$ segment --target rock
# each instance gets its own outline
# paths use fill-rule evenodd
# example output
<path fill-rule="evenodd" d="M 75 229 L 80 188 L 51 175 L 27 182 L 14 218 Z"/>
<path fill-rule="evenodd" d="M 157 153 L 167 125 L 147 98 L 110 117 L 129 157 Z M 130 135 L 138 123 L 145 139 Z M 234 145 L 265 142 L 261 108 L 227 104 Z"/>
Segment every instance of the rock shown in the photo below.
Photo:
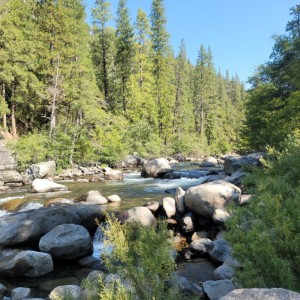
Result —
<path fill-rule="evenodd" d="M 15 167 L 15 159 L 10 150 L 5 146 L 5 142 L 4 141 L 0 141 L 0 170 L 13 170 Z"/>
<path fill-rule="evenodd" d="M 222 230 L 218 232 L 215 238 L 216 239 L 214 240 L 225 239 L 225 231 Z"/>
<path fill-rule="evenodd" d="M 180 214 L 184 214 L 185 213 L 185 209 L 184 198 L 186 192 L 180 187 L 177 187 L 176 190 L 175 198 L 176 206 L 177 209 Z"/>
<path fill-rule="evenodd" d="M 247 194 L 243 194 L 241 197 L 240 205 L 244 205 L 246 204 L 251 200 L 252 196 L 253 195 Z"/>
<path fill-rule="evenodd" d="M 83 257 L 78 260 L 78 264 L 82 267 L 84 267 L 93 269 L 97 269 L 103 268 L 103 266 L 100 261 L 100 259 L 98 259 L 93 256 L 90 255 L 88 256 Z"/>
<path fill-rule="evenodd" d="M 202 238 L 194 241 L 190 244 L 190 248 L 191 252 L 198 253 L 202 254 L 207 253 L 206 245 L 212 243 L 212 241 L 210 239 L 206 238 Z"/>
<path fill-rule="evenodd" d="M 111 195 L 107 197 L 108 202 L 120 202 L 121 200 L 121 198 L 119 196 L 114 194 L 115 195 Z"/>
<path fill-rule="evenodd" d="M 30 243 L 39 240 L 41 236 L 53 229 L 55 227 L 61 224 L 81 224 L 81 218 L 76 213 L 76 208 L 60 207 L 49 207 L 47 208 L 41 208 L 37 210 L 32 210 L 5 215 L 0 218 L 0 246 L 10 246 Z"/>
<path fill-rule="evenodd" d="M 199 165 L 200 167 L 204 167 L 208 168 L 210 167 L 214 167 L 218 166 L 218 160 L 216 158 L 212 157 L 208 157 L 202 161 Z"/>
<path fill-rule="evenodd" d="M 190 188 L 186 191 L 185 198 L 185 206 L 198 215 L 205 218 L 212 218 L 214 211 L 218 208 L 222 208 L 226 205 L 232 201 L 239 203 L 241 198 L 241 190 L 237 187 L 232 184 L 228 183 L 224 181 L 218 181 L 207 183 Z"/>
<path fill-rule="evenodd" d="M 80 225 L 70 224 L 63 224 L 56 227 L 49 232 L 41 238 L 39 244 L 39 248 L 42 252 L 49 253 L 53 258 L 57 258 L 66 260 L 70 260 L 91 254 L 93 251 L 93 245 L 91 237 L 88 231 L 84 227 Z"/>
<path fill-rule="evenodd" d="M 203 288 L 204 292 L 208 298 L 210 300 L 219 300 L 224 296 L 235 289 L 235 287 L 232 281 L 227 279 L 228 280 L 209 281 L 205 281 L 203 284 Z M 245 298 L 241 298 L 239 299 L 243 299 Z"/>
<path fill-rule="evenodd" d="M 17 287 L 19 288 L 14 288 L 11 292 L 11 300 L 24 300 L 22 299 L 27 298 L 29 297 L 31 292 L 30 288 L 22 287 Z"/>
<path fill-rule="evenodd" d="M 133 208 L 128 210 L 120 214 L 119 217 L 121 221 L 132 222 L 139 222 L 144 226 L 156 226 L 157 222 L 155 217 L 147 207 L 135 207 Z"/>
<path fill-rule="evenodd" d="M 105 168 L 104 169 L 105 174 L 104 172 L 105 181 L 106 180 L 119 181 L 123 180 L 123 175 L 122 171 L 118 170 L 114 170 L 108 167 L 107 167 Z"/>
<path fill-rule="evenodd" d="M 78 169 L 82 172 L 84 176 L 94 175 L 95 173 L 95 171 L 85 167 L 81 166 L 79 166 Z"/>
<path fill-rule="evenodd" d="M 121 164 L 122 168 L 135 168 L 139 167 L 143 165 L 145 161 L 143 158 L 133 155 L 128 155 L 122 162 Z"/>
<path fill-rule="evenodd" d="M 59 177 L 64 178 L 69 178 L 78 177 L 82 176 L 82 171 L 76 168 L 71 168 L 73 169 L 66 169 L 62 170 L 60 174 L 59 173 Z"/>
<path fill-rule="evenodd" d="M 0 276 L 7 277 L 13 277 L 20 276 L 31 277 L 35 278 L 53 271 L 53 262 L 50 254 L 33 251 L 28 250 L 24 251 L 18 250 L 6 249 L 1 251 L 0 262 Z"/>
<path fill-rule="evenodd" d="M 242 180 L 247 174 L 248 173 L 241 171 L 240 169 L 231 174 L 231 175 L 224 178 L 224 181 L 231 183 L 239 187 L 243 186 L 242 185 Z"/>
<path fill-rule="evenodd" d="M 181 232 L 186 233 L 190 233 L 195 231 L 195 224 L 196 220 L 195 216 L 193 212 L 188 212 L 180 219 L 179 223 L 181 231 Z"/>
<path fill-rule="evenodd" d="M 257 152 L 257 153 L 250 154 L 245 156 L 228 156 L 224 157 L 224 172 L 230 175 L 239 169 L 243 166 L 248 165 L 253 165 L 257 166 L 261 165 L 260 159 L 264 157 L 266 153 L 261 152 Z"/>
<path fill-rule="evenodd" d="M 2 284 L 0 282 L 0 300 L 3 300 L 4 296 L 6 295 L 8 291 L 6 287 Z"/>
<path fill-rule="evenodd" d="M 176 161 L 181 162 L 185 162 L 186 160 L 186 158 L 181 154 L 176 154 L 174 155 L 173 156 L 173 157 Z"/>
<path fill-rule="evenodd" d="M 154 201 L 150 201 L 146 203 L 145 207 L 146 207 L 153 213 L 154 213 L 158 210 L 160 206 L 159 202 Z"/>
<path fill-rule="evenodd" d="M 100 192 L 96 190 L 93 190 L 81 195 L 74 199 L 74 202 L 80 202 L 88 204 L 93 204 L 102 205 L 107 203 L 108 202 L 106 198 L 102 196 Z"/>
<path fill-rule="evenodd" d="M 228 242 L 224 240 L 220 239 L 218 240 L 216 240 L 209 244 L 206 244 L 206 248 L 211 260 L 218 263 L 223 263 L 227 260 L 231 260 L 232 259 L 231 252 L 232 251 L 230 246 Z"/>
<path fill-rule="evenodd" d="M 141 172 L 141 176 L 145 178 L 152 177 L 154 178 L 161 177 L 165 174 L 171 172 L 172 170 L 169 164 L 168 160 L 167 160 L 164 158 L 158 158 L 153 160 L 152 160 L 144 164 L 143 168 Z"/>
<path fill-rule="evenodd" d="M 194 232 L 191 238 L 192 241 L 194 241 L 204 238 L 208 238 L 209 234 L 205 231 L 197 231 L 199 232 Z"/>
<path fill-rule="evenodd" d="M 217 208 L 214 212 L 212 218 L 214 222 L 218 223 L 222 223 L 222 224 L 226 222 L 231 216 L 229 212 L 225 211 L 227 210 L 223 208 Z"/>
<path fill-rule="evenodd" d="M 59 286 L 52 290 L 49 296 L 49 299 L 52 300 L 63 299 L 82 300 L 82 291 L 79 285 L 66 285 L 64 286 Z"/>
<path fill-rule="evenodd" d="M 175 173 L 172 171 L 170 172 L 165 173 L 161 176 L 160 174 L 162 173 L 158 173 L 158 177 L 162 179 L 166 179 L 167 181 L 167 179 L 171 180 L 175 179 L 179 179 L 182 177 L 179 174 Z"/>
<path fill-rule="evenodd" d="M 228 177 L 229 176 L 227 176 L 224 174 L 212 174 L 214 175 L 210 175 L 206 176 L 206 177 L 202 183 L 202 184 L 215 181 L 223 180 Z"/>
<path fill-rule="evenodd" d="M 26 171 L 26 172 L 28 175 L 28 179 L 31 181 L 38 178 L 41 179 L 52 177 L 54 176 L 56 169 L 56 165 L 55 161 L 46 161 L 48 162 L 43 162 L 36 164 L 31 165 Z"/>
<path fill-rule="evenodd" d="M 254 288 L 250 289 L 237 289 L 233 291 L 232 291 L 225 296 L 220 299 L 225 300 L 238 300 L 242 299 L 247 300 L 256 300 L 260 299 L 267 300 L 299 300 L 300 298 L 300 294 L 296 292 L 280 288 L 262 289 L 257 288 Z"/>
<path fill-rule="evenodd" d="M 175 200 L 173 198 L 169 197 L 165 197 L 163 200 L 163 208 L 165 213 L 168 218 L 172 218 L 170 217 L 175 216 L 176 212 Z"/>
<path fill-rule="evenodd" d="M 68 199 L 64 198 L 56 198 L 54 199 L 50 199 L 45 201 L 44 206 L 47 207 L 67 204 L 74 204 L 73 200 Z"/>
<path fill-rule="evenodd" d="M 103 277 L 104 276 L 104 272 L 97 270 L 90 272 L 87 277 L 87 280 L 95 284 L 98 282 L 99 278 L 99 277 Z"/>
<path fill-rule="evenodd" d="M 0 173 L 0 181 L 4 182 L 5 184 L 10 183 L 23 183 L 24 181 L 23 176 L 18 172 L 14 170 L 1 170 Z"/>
<path fill-rule="evenodd" d="M 225 263 L 223 263 L 223 264 L 214 270 L 213 276 L 215 280 L 232 279 L 232 276 L 233 278 L 235 272 L 233 268 Z"/>
<path fill-rule="evenodd" d="M 56 192 L 59 191 L 66 191 L 69 189 L 65 186 L 46 179 L 35 179 L 32 183 L 32 191 L 38 193 Z"/>
<path fill-rule="evenodd" d="M 197 284 L 188 280 L 186 277 L 181 276 L 177 275 L 179 276 L 176 276 L 176 281 L 178 285 L 180 292 L 186 295 L 197 295 L 199 298 L 203 293 L 203 289 Z"/>

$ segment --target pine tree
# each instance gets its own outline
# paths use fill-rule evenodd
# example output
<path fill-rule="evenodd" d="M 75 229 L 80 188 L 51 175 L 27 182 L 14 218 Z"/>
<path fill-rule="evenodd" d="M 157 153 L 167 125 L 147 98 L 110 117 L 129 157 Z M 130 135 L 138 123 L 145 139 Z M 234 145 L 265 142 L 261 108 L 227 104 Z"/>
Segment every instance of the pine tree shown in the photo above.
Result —
<path fill-rule="evenodd" d="M 134 51 L 133 42 L 134 44 L 134 35 L 133 28 L 130 22 L 129 14 L 126 0 L 119 0 L 116 23 L 116 52 L 115 61 L 117 77 L 119 82 L 120 88 L 118 95 L 122 102 L 116 104 L 117 110 L 122 111 L 126 115 L 127 110 L 129 91 L 129 78 L 132 72 L 132 67 Z"/>

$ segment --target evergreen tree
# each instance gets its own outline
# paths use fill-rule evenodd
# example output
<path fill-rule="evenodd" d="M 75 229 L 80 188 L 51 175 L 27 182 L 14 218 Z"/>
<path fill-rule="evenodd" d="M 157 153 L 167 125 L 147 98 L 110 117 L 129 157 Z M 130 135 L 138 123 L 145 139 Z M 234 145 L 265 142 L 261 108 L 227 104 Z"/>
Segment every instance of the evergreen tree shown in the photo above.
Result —
<path fill-rule="evenodd" d="M 129 78 L 132 72 L 132 67 L 134 51 L 133 42 L 134 44 L 134 34 L 132 25 L 130 23 L 129 14 L 126 0 L 119 0 L 116 23 L 116 54 L 115 58 L 116 72 L 120 89 L 118 95 L 122 103 L 116 103 L 117 108 L 116 109 L 126 114 L 127 110 L 129 91 Z"/>

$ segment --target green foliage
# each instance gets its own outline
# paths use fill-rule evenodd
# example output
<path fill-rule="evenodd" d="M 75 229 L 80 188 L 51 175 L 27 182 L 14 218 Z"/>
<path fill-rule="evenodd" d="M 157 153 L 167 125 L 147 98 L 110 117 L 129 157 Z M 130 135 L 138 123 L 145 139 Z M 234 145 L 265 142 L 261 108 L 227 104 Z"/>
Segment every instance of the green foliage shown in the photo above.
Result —
<path fill-rule="evenodd" d="M 295 137 L 289 139 L 281 146 L 283 150 L 279 152 L 273 149 L 269 151 L 269 159 L 265 162 L 265 170 L 254 169 L 253 174 L 246 178 L 245 183 L 250 191 L 254 196 L 249 205 L 238 209 L 229 224 L 227 238 L 232 243 L 235 257 L 242 263 L 243 269 L 237 270 L 237 281 L 244 287 L 279 287 L 300 291 L 300 221 L 299 217 L 300 211 L 300 139 Z"/>

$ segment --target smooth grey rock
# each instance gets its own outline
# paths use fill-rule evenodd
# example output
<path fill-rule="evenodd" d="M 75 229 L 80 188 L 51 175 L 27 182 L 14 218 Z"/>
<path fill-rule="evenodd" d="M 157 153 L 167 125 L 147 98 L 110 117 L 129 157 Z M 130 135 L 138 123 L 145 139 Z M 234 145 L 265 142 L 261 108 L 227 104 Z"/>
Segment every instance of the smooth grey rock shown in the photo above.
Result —
<path fill-rule="evenodd" d="M 253 288 L 251 289 L 237 289 L 233 291 L 232 291 L 225 296 L 220 299 L 223 300 L 256 300 L 260 299 L 267 300 L 299 300 L 300 298 L 300 294 L 296 292 L 280 288 L 264 289 Z"/>
<path fill-rule="evenodd" d="M 134 168 L 139 167 L 143 165 L 145 161 L 144 159 L 138 156 L 133 155 L 129 155 L 127 156 L 126 156 L 124 160 L 123 160 L 121 164 L 122 168 Z"/>
<path fill-rule="evenodd" d="M 135 207 L 133 208 L 121 213 L 118 217 L 124 222 L 139 222 L 144 226 L 156 226 L 157 222 L 156 218 L 154 216 L 151 212 L 147 207 Z"/>
<path fill-rule="evenodd" d="M 235 289 L 235 287 L 232 281 L 227 279 L 228 280 L 209 281 L 205 281 L 203 284 L 203 288 L 204 292 L 208 298 L 210 300 L 219 300 L 224 296 Z"/>
<path fill-rule="evenodd" d="M 25 298 L 29 297 L 31 292 L 30 288 L 22 287 L 17 287 L 19 288 L 14 288 L 11 293 L 11 300 L 23 300 Z"/>
<path fill-rule="evenodd" d="M 242 179 L 247 175 L 247 173 L 242 171 L 240 169 L 236 171 L 229 176 L 225 178 L 224 177 L 224 181 L 231 183 L 239 187 L 241 187 L 242 183 Z"/>
<path fill-rule="evenodd" d="M 223 264 L 214 270 L 213 276 L 215 280 L 232 279 L 233 275 L 234 277 L 235 272 L 233 268 L 225 263 L 223 263 Z"/>
<path fill-rule="evenodd" d="M 63 299 L 67 299 L 71 298 L 73 300 L 82 300 L 82 291 L 79 285 L 66 285 L 64 286 L 59 286 L 52 290 L 49 296 L 49 299 L 52 300 Z"/>
<path fill-rule="evenodd" d="M 252 198 L 252 195 L 248 194 L 243 194 L 241 197 L 240 205 L 244 205 L 250 202 Z"/>
<path fill-rule="evenodd" d="M 185 192 L 181 187 L 177 187 L 176 190 L 175 199 L 177 211 L 181 214 L 184 214 L 185 212 L 185 207 L 184 200 Z"/>
<path fill-rule="evenodd" d="M 145 163 L 144 165 L 141 172 L 141 176 L 145 178 L 152 177 L 156 178 L 157 177 L 162 176 L 167 173 L 172 171 L 172 170 L 167 159 L 163 158 L 158 158 Z"/>
<path fill-rule="evenodd" d="M 81 219 L 76 213 L 76 208 L 71 209 L 66 207 L 50 207 L 46 208 L 41 208 L 36 210 L 32 210 L 5 215 L 0 218 L 0 246 L 10 246 L 30 243 L 39 240 L 41 236 L 48 232 L 55 227 L 61 224 L 71 223 L 76 224 L 81 224 Z"/>
<path fill-rule="evenodd" d="M 163 200 L 163 204 L 162 205 L 165 213 L 168 218 L 174 217 L 176 213 L 176 209 L 175 200 L 173 198 L 169 197 L 165 197 Z"/>
<path fill-rule="evenodd" d="M 212 218 L 215 209 L 220 208 L 224 208 L 228 204 L 233 201 L 239 203 L 241 198 L 241 190 L 234 185 L 223 181 L 217 181 L 215 182 L 211 182 L 196 186 L 188 189 L 185 195 L 185 206 L 198 215 L 205 218 Z"/>
<path fill-rule="evenodd" d="M 13 170 L 15 167 L 15 159 L 10 150 L 5 145 L 5 141 L 0 141 L 0 170 Z"/>
<path fill-rule="evenodd" d="M 207 253 L 206 245 L 212 243 L 212 241 L 210 239 L 206 238 L 203 238 L 196 240 L 191 243 L 190 246 L 190 250 L 195 253 L 199 253 L 202 254 Z"/>
<path fill-rule="evenodd" d="M 41 162 L 36 164 L 31 165 L 26 171 L 26 172 L 28 175 L 28 179 L 32 181 L 37 178 L 42 179 L 55 176 L 54 175 L 56 170 L 56 165 L 55 161 L 49 161 L 45 162 Z"/>
<path fill-rule="evenodd" d="M 198 240 L 202 238 L 208 238 L 209 236 L 208 232 L 204 231 L 196 231 L 198 232 L 194 232 L 191 238 L 192 241 Z"/>
<path fill-rule="evenodd" d="M 199 285 L 195 283 L 190 281 L 185 277 L 177 275 L 176 278 L 176 283 L 178 284 L 179 288 L 180 291 L 186 295 L 189 294 L 195 295 L 199 296 L 203 294 L 203 290 Z"/>
<path fill-rule="evenodd" d="M 6 287 L 2 284 L 0 282 L 0 300 L 3 300 L 4 296 L 6 295 L 8 291 Z"/>
<path fill-rule="evenodd" d="M 196 218 L 193 212 L 189 212 L 180 218 L 179 222 L 180 228 L 183 233 L 190 233 L 195 231 Z"/>
<path fill-rule="evenodd" d="M 24 181 L 23 176 L 18 172 L 14 170 L 1 170 L 0 173 L 0 181 L 4 182 L 5 184 L 10 183 L 23 183 Z"/>
<path fill-rule="evenodd" d="M 222 239 L 218 239 L 220 240 L 216 240 L 209 244 L 206 244 L 206 248 L 211 260 L 218 263 L 223 263 L 227 260 L 231 260 L 232 258 L 231 253 L 232 251 L 229 243 L 226 241 Z"/>
<path fill-rule="evenodd" d="M 104 176 L 105 180 L 118 181 L 122 181 L 123 179 L 123 175 L 122 171 L 118 170 L 114 170 L 108 167 L 104 168 Z"/>
<path fill-rule="evenodd" d="M 150 201 L 146 203 L 145 207 L 147 207 L 150 211 L 154 213 L 158 210 L 160 206 L 159 202 L 154 201 Z"/>
<path fill-rule="evenodd" d="M 92 204 L 101 205 L 105 204 L 109 201 L 104 197 L 103 197 L 99 191 L 95 190 L 91 190 L 86 193 L 81 195 L 74 199 L 74 202 L 80 202 L 88 204 Z"/>
<path fill-rule="evenodd" d="M 121 200 L 121 199 L 118 195 L 114 194 L 115 195 L 111 195 L 107 197 L 108 202 L 120 202 Z"/>
<path fill-rule="evenodd" d="M 47 179 L 35 179 L 32 183 L 32 192 L 41 193 L 53 192 L 62 191 L 66 191 L 68 190 L 67 186 L 60 184 L 54 182 Z"/>
<path fill-rule="evenodd" d="M 219 223 L 225 223 L 231 216 L 230 214 L 226 209 L 222 208 L 217 208 L 214 212 L 212 218 L 214 222 Z"/>
<path fill-rule="evenodd" d="M 24 251 L 7 249 L 1 251 L 0 262 L 0 276 L 9 277 L 23 276 L 28 277 L 38 277 L 53 271 L 53 263 L 52 258 L 49 254 L 33 251 L 28 250 Z"/>
<path fill-rule="evenodd" d="M 84 227 L 80 225 L 70 224 L 63 224 L 56 227 L 49 232 L 40 239 L 39 245 L 40 251 L 51 254 L 52 257 L 66 260 L 70 260 L 91 254 L 93 250 L 93 245 L 91 237 L 88 231 Z"/>
<path fill-rule="evenodd" d="M 230 175 L 239 169 L 243 166 L 248 165 L 255 165 L 257 166 L 261 164 L 260 159 L 264 157 L 266 153 L 262 152 L 256 152 L 258 153 L 254 153 L 244 156 L 238 156 L 240 155 L 234 156 L 225 156 L 224 159 L 224 172 Z"/>

